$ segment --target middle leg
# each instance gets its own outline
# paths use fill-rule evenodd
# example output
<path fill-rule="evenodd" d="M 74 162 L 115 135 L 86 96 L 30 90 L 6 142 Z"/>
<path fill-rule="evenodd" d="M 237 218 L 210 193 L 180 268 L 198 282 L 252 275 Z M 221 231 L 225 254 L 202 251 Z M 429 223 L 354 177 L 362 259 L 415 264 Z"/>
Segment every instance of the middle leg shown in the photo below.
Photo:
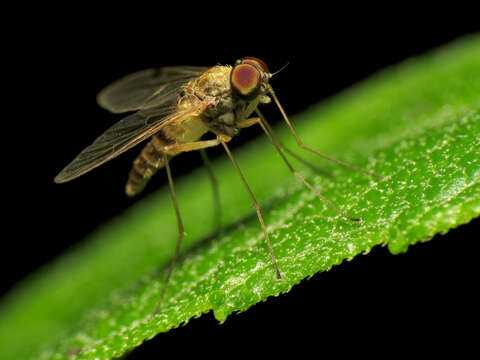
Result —
<path fill-rule="evenodd" d="M 213 196 L 214 212 L 214 216 L 215 226 L 218 233 L 221 227 L 221 207 L 220 200 L 219 187 L 217 179 L 213 170 L 212 164 L 205 150 L 206 149 L 201 149 L 200 152 L 203 161 L 207 170 L 208 175 L 212 186 Z"/>
<path fill-rule="evenodd" d="M 164 163 L 166 168 L 169 185 L 178 225 L 179 236 L 177 242 L 174 254 L 170 263 L 158 303 L 152 314 L 156 314 L 160 309 L 166 292 L 169 281 L 179 254 L 181 243 L 185 233 L 183 224 L 179 208 L 176 197 L 175 189 L 167 155 L 170 154 L 176 154 L 180 152 L 198 150 L 219 145 L 221 143 L 223 144 L 229 141 L 231 138 L 225 135 L 218 135 L 216 139 L 212 140 L 201 141 L 185 143 L 180 143 L 164 146 L 161 151 Z"/>
<path fill-rule="evenodd" d="M 296 177 L 316 195 L 317 197 L 331 208 L 342 216 L 351 221 L 358 222 L 362 221 L 360 219 L 351 217 L 337 208 L 335 205 L 321 194 L 296 171 L 285 156 L 282 151 L 282 149 L 276 141 L 276 140 L 269 131 L 265 125 L 263 116 L 260 117 L 248 119 L 248 123 L 251 126 L 258 123 L 262 128 L 266 134 L 289 169 L 293 174 Z"/>

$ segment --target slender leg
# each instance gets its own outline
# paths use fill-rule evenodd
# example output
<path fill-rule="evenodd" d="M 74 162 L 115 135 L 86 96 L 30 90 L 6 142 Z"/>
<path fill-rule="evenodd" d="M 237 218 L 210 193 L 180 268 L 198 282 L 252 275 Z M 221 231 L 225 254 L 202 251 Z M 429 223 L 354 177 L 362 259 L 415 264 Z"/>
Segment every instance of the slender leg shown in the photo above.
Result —
<path fill-rule="evenodd" d="M 321 194 L 309 183 L 299 174 L 296 171 L 289 162 L 283 153 L 282 150 L 273 137 L 269 131 L 264 123 L 264 117 L 259 113 L 262 117 L 249 119 L 252 124 L 256 123 L 260 124 L 260 125 L 286 164 L 290 171 L 322 201 L 335 211 L 347 219 L 351 221 L 359 222 L 361 219 L 351 217 L 346 214 L 340 210 Z M 256 122 L 253 122 L 254 119 L 256 119 Z"/>
<path fill-rule="evenodd" d="M 200 153 L 207 170 L 208 175 L 210 179 L 212 186 L 214 206 L 214 210 L 215 226 L 218 232 L 221 227 L 221 208 L 219 191 L 218 182 L 214 173 L 212 164 L 206 153 L 205 149 L 200 149 Z"/>
<path fill-rule="evenodd" d="M 222 144 L 226 152 L 233 164 L 236 169 L 250 196 L 257 213 L 258 218 L 262 228 L 268 247 L 275 269 L 276 273 L 277 279 L 281 279 L 281 275 L 273 249 L 261 214 L 260 208 L 251 190 L 238 165 L 230 151 L 225 141 L 221 141 L 221 145 Z"/>
<path fill-rule="evenodd" d="M 230 141 L 231 137 L 224 135 L 218 135 L 216 139 L 200 141 L 191 142 L 183 143 L 177 143 L 170 145 L 165 146 L 162 151 L 168 154 L 174 154 L 189 151 L 199 150 L 219 145 L 222 139 L 225 141 Z"/>
<path fill-rule="evenodd" d="M 302 148 L 324 158 L 338 164 L 360 172 L 365 173 L 364 174 L 376 177 L 380 179 L 384 179 L 384 177 L 382 176 L 357 167 L 353 165 L 344 162 L 319 152 L 304 145 L 287 116 L 276 95 L 272 87 L 269 85 L 269 91 L 278 107 L 281 113 L 291 132 L 294 136 L 300 148 Z"/>
<path fill-rule="evenodd" d="M 163 154 L 169 185 L 178 225 L 179 235 L 176 246 L 175 251 L 168 270 L 167 275 L 164 282 L 160 298 L 154 311 L 153 314 L 156 314 L 160 308 L 162 304 L 169 280 L 177 259 L 182 239 L 185 233 L 177 201 L 176 196 L 174 185 L 168 160 L 166 153 Z"/>
<path fill-rule="evenodd" d="M 276 136 L 268 122 L 264 121 L 264 124 L 268 130 L 273 140 L 277 143 L 278 147 L 305 165 L 309 167 L 314 171 L 318 173 L 320 173 L 326 176 L 332 177 L 333 176 L 329 173 L 319 168 L 313 164 L 304 159 L 300 156 L 289 149 L 285 147 L 285 146 L 280 139 Z M 265 119 L 262 113 L 257 108 L 255 111 L 260 118 Z M 255 124 L 257 123 L 256 121 Z"/>
<path fill-rule="evenodd" d="M 179 235 L 174 254 L 167 273 L 158 303 L 152 314 L 155 315 L 161 307 L 169 281 L 177 260 L 182 240 L 185 233 L 178 205 L 173 181 L 167 155 L 169 153 L 175 153 L 187 151 L 198 150 L 218 145 L 221 143 L 223 144 L 231 139 L 230 137 L 223 135 L 218 135 L 217 139 L 211 140 L 169 145 L 163 148 L 163 160 L 165 164 L 170 189 L 178 224 Z"/>

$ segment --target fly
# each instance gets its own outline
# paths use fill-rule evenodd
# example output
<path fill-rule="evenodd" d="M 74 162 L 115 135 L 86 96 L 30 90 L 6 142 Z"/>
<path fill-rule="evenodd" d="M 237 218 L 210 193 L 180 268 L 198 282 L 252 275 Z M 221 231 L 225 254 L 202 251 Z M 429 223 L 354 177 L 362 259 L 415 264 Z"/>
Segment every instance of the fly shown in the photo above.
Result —
<path fill-rule="evenodd" d="M 240 177 L 254 205 L 271 257 L 277 279 L 281 279 L 281 274 L 259 206 L 251 190 L 227 144 L 241 129 L 256 125 L 261 126 L 291 172 L 321 200 L 343 217 L 351 221 L 361 221 L 347 215 L 336 207 L 300 175 L 291 165 L 283 153 L 287 152 L 298 158 L 295 154 L 290 152 L 274 134 L 271 127 L 258 108 L 259 105 L 275 102 L 292 134 L 301 148 L 344 166 L 381 179 L 381 176 L 332 158 L 304 145 L 286 114 L 269 82 L 273 75 L 262 60 L 252 57 L 245 57 L 236 61 L 234 66 L 192 67 L 167 67 L 143 70 L 127 76 L 109 85 L 98 94 L 97 101 L 100 106 L 113 113 L 134 112 L 116 123 L 84 150 L 54 178 L 56 183 L 67 182 L 84 174 L 119 155 L 145 140 L 149 139 L 134 162 L 125 189 L 127 195 L 132 196 L 139 194 L 156 171 L 165 166 L 178 225 L 179 234 L 174 254 L 169 267 L 158 303 L 153 313 L 160 309 L 179 251 L 184 232 L 184 228 L 177 201 L 169 163 L 171 158 L 183 152 L 200 150 L 214 185 L 216 181 L 204 149 L 220 145 L 223 147 Z M 210 140 L 200 140 L 208 131 L 216 137 Z"/>

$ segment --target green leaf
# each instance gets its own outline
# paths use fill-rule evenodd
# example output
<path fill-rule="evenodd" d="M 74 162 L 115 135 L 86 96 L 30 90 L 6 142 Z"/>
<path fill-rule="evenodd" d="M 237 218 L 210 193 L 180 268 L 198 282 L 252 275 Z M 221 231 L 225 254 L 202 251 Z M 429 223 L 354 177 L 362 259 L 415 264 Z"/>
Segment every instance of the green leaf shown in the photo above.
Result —
<path fill-rule="evenodd" d="M 283 277 L 281 281 L 277 280 L 258 221 L 236 172 L 226 158 L 214 163 L 219 180 L 225 226 L 221 235 L 211 235 L 214 221 L 211 191 L 206 171 L 198 170 L 176 182 L 178 197 L 187 232 L 181 257 L 174 271 L 161 312 L 155 317 L 149 316 L 158 300 L 164 275 L 177 238 L 176 222 L 167 188 L 162 189 L 99 229 L 68 253 L 29 277 L 2 302 L 0 312 L 0 359 L 63 358 L 69 355 L 89 359 L 119 356 L 150 338 L 211 310 L 219 321 L 224 321 L 232 312 L 245 310 L 258 302 L 285 292 L 303 279 L 368 251 L 374 246 L 387 244 L 393 254 L 406 251 L 409 245 L 430 239 L 435 235 L 467 222 L 480 214 L 480 36 L 473 36 L 386 70 L 293 118 L 293 122 L 305 144 L 337 158 L 386 176 L 381 182 L 305 153 L 305 157 L 336 175 L 330 179 L 293 162 L 308 181 L 341 209 L 352 216 L 363 218 L 361 224 L 347 221 L 331 210 L 293 177 L 265 137 L 233 152 L 260 203 Z M 296 143 L 284 125 L 275 128 L 279 136 L 293 149 Z M 281 98 L 280 77 L 277 92 Z M 282 99 L 287 110 L 288 99 Z"/>

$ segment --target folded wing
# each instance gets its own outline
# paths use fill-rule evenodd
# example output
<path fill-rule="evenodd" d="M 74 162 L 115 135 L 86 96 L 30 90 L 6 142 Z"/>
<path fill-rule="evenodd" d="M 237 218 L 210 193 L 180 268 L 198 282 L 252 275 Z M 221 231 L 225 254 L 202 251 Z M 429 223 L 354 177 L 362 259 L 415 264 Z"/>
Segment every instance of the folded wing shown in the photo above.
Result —
<path fill-rule="evenodd" d="M 157 133 L 164 126 L 180 119 L 186 116 L 191 116 L 198 113 L 201 109 L 193 107 L 184 111 L 176 111 L 176 107 L 162 107 L 153 109 L 141 110 L 124 118 L 108 129 L 89 146 L 85 149 L 68 165 L 55 177 L 54 182 L 59 183 L 66 182 L 78 177 L 110 160 Z"/>
<path fill-rule="evenodd" d="M 208 68 L 202 67 L 175 66 L 177 67 L 164 67 L 156 69 L 148 69 L 137 72 L 120 79 L 103 89 L 97 96 L 97 101 L 100 106 L 114 113 L 119 113 L 155 107 L 161 105 L 190 80 L 198 76 Z"/>

